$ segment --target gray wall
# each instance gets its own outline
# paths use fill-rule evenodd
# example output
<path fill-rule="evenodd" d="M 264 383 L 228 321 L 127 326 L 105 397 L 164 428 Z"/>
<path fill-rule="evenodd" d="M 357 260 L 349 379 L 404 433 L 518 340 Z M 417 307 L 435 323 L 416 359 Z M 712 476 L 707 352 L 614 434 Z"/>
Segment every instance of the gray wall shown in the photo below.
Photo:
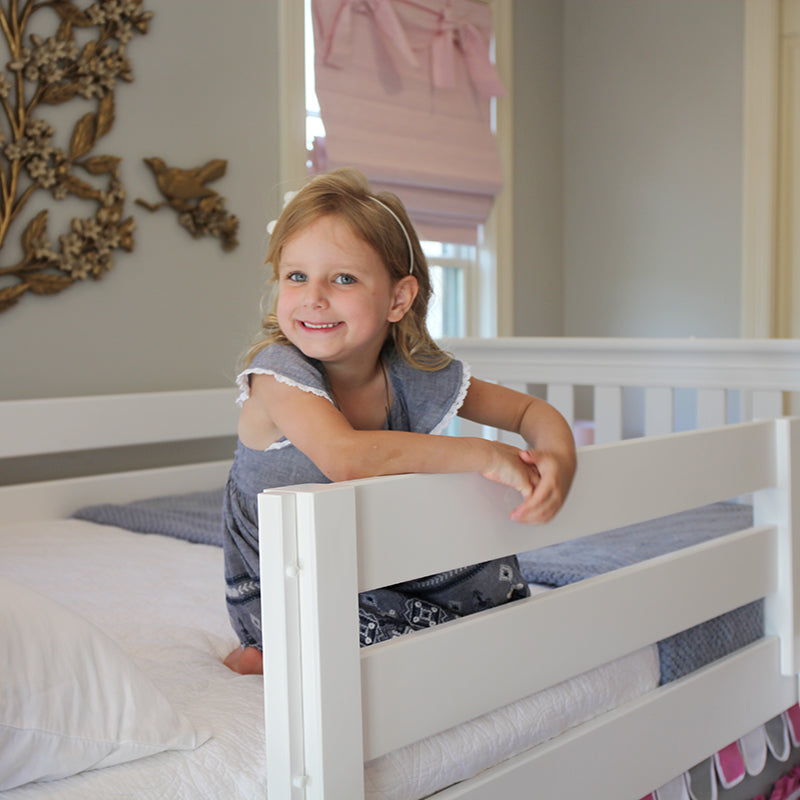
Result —
<path fill-rule="evenodd" d="M 516 0 L 514 34 L 515 56 L 515 334 L 520 335 L 738 335 L 740 275 L 742 0 Z M 213 387 L 231 383 L 237 358 L 258 321 L 258 302 L 264 283 L 265 223 L 278 209 L 277 2 L 219 4 L 213 0 L 147 0 L 155 15 L 150 33 L 129 45 L 135 81 L 118 87 L 116 125 L 97 150 L 124 157 L 123 176 L 137 223 L 135 252 L 118 254 L 116 266 L 102 281 L 73 286 L 57 297 L 28 298 L 0 316 L 0 399 Z M 135 197 L 157 199 L 152 177 L 140 159 L 158 154 L 177 166 L 194 166 L 214 157 L 228 158 L 228 174 L 214 185 L 241 220 L 239 248 L 225 254 L 215 239 L 192 240 L 167 209 L 152 215 L 132 203 Z"/>
<path fill-rule="evenodd" d="M 563 82 L 564 60 L 564 0 L 518 0 L 514 6 L 514 79 L 513 96 L 514 132 L 514 311 L 514 335 L 560 335 L 563 330 L 564 302 L 563 262 L 564 226 L 563 221 L 564 103 Z"/>
<path fill-rule="evenodd" d="M 629 336 L 738 336 L 740 332 L 742 164 L 743 3 L 739 0 L 526 0 L 515 3 L 515 148 L 518 160 L 515 189 L 515 334 L 522 335 Z M 545 61 L 545 75 L 534 72 Z"/>
<path fill-rule="evenodd" d="M 258 302 L 264 284 L 265 222 L 278 209 L 277 50 L 277 2 L 221 3 L 214 0 L 147 0 L 145 7 L 155 12 L 148 35 L 135 38 L 128 46 L 135 82 L 118 84 L 115 124 L 109 135 L 100 140 L 95 151 L 124 157 L 122 177 L 128 191 L 127 213 L 136 216 L 136 246 L 133 253 L 118 252 L 115 266 L 102 280 L 77 283 L 56 297 L 26 297 L 15 307 L 0 315 L 0 399 L 215 387 L 231 383 L 237 358 L 258 322 Z M 240 218 L 239 248 L 225 254 L 215 238 L 192 239 L 168 208 L 153 214 L 133 204 L 134 199 L 160 200 L 152 175 L 141 159 L 158 154 L 174 166 L 193 167 L 215 157 L 228 159 L 227 175 L 210 185 L 226 199 L 226 208 Z M 68 216 L 60 227 L 51 227 L 51 240 L 66 229 Z M 87 202 L 74 215 L 90 214 Z M 71 123 L 58 132 L 68 140 Z M 87 104 L 76 111 L 77 116 L 90 110 Z"/>

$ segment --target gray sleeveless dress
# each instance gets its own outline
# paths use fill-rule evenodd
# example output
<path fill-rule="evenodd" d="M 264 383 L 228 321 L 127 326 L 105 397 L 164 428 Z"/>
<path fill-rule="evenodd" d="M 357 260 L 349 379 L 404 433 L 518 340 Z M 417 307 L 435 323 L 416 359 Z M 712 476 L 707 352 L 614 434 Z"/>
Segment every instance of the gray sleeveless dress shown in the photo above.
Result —
<path fill-rule="evenodd" d="M 266 489 L 297 484 L 330 482 L 310 459 L 284 438 L 263 451 L 251 450 L 239 441 L 225 490 L 223 523 L 227 606 L 233 627 L 243 646 L 262 647 L 257 512 L 257 494 Z M 527 596 L 530 591 L 513 556 L 425 577 L 359 595 L 360 644 L 364 646 Z M 437 372 L 420 371 L 390 352 L 385 361 L 394 396 L 387 423 L 388 429 L 435 434 L 441 433 L 456 414 L 464 398 L 470 380 L 467 368 L 456 360 Z M 240 404 L 249 396 L 249 376 L 255 373 L 270 374 L 284 382 L 334 402 L 323 366 L 290 345 L 272 345 L 262 350 L 236 381 L 241 391 Z"/>

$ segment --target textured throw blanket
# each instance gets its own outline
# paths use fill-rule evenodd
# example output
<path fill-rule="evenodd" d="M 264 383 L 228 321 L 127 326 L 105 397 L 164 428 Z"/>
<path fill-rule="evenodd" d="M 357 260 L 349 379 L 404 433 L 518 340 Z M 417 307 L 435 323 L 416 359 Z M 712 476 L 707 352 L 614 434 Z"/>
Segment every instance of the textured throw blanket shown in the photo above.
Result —
<path fill-rule="evenodd" d="M 650 522 L 612 530 L 577 540 L 520 554 L 518 559 L 526 581 L 557 587 L 600 574 L 747 527 L 752 524 L 752 508 L 738 503 L 718 503 Z M 222 546 L 222 502 L 223 488 L 211 491 L 162 497 L 124 504 L 93 505 L 79 510 L 73 516 L 94 522 L 116 526 L 143 533 L 156 533 L 199 543 Z M 659 642 L 661 682 L 666 683 L 755 640 L 763 635 L 763 603 L 758 601 Z"/>
<path fill-rule="evenodd" d="M 222 546 L 222 511 L 223 487 L 214 490 L 159 497 L 123 504 L 101 504 L 84 507 L 73 513 L 73 517 L 101 524 L 111 525 L 142 533 L 155 533 L 196 543 Z"/>
<path fill-rule="evenodd" d="M 752 507 L 724 501 L 648 522 L 603 532 L 576 540 L 520 554 L 519 561 L 524 577 L 530 582 L 559 587 L 705 541 L 752 525 Z M 757 601 L 663 640 L 658 644 L 661 669 L 661 683 L 667 683 L 763 636 L 763 601 Z"/>

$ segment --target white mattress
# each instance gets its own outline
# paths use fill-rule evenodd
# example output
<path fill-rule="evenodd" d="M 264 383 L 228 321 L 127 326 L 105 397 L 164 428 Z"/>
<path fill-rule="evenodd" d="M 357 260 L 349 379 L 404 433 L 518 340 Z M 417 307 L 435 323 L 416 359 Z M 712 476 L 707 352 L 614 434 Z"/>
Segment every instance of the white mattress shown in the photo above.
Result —
<path fill-rule="evenodd" d="M 170 699 L 199 728 L 212 730 L 212 738 L 193 752 L 168 752 L 50 783 L 29 784 L 0 794 L 2 800 L 105 800 L 109 798 L 242 799 L 266 797 L 266 771 L 264 759 L 263 687 L 260 676 L 240 676 L 226 669 L 220 660 L 237 644 L 225 609 L 222 550 L 154 535 L 142 535 L 78 520 L 60 521 L 0 526 L 0 574 L 47 595 L 97 625 L 119 643 Z M 365 765 L 366 800 L 416 800 L 486 768 L 655 687 L 658 682 L 658 655 L 653 646 L 449 731 L 381 757 Z"/>

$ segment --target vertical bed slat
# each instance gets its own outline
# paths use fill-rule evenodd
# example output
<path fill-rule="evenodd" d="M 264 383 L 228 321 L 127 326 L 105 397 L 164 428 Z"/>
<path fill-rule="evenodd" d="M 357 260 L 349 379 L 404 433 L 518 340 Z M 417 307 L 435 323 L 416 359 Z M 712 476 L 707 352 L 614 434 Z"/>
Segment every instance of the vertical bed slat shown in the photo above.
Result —
<path fill-rule="evenodd" d="M 476 437 L 483 438 L 496 439 L 496 430 L 479 424 L 470 420 L 459 418 L 459 435 L 464 436 Z"/>
<path fill-rule="evenodd" d="M 673 403 L 673 389 L 669 387 L 662 387 L 648 387 L 645 391 L 645 436 L 654 436 L 663 435 L 673 432 L 673 420 L 674 416 Z"/>
<path fill-rule="evenodd" d="M 722 426 L 726 423 L 727 411 L 727 394 L 725 389 L 698 389 L 697 394 L 696 419 L 696 429 L 703 429 Z"/>
<path fill-rule="evenodd" d="M 549 384 L 547 387 L 547 401 L 559 411 L 565 418 L 572 428 L 575 420 L 574 397 L 574 389 L 572 384 Z"/>
<path fill-rule="evenodd" d="M 604 444 L 622 440 L 622 388 L 618 386 L 599 385 L 594 388 L 595 444 Z"/>
<path fill-rule="evenodd" d="M 752 404 L 752 417 L 754 420 L 765 419 L 769 419 L 783 416 L 784 412 L 783 405 L 783 393 L 779 391 L 757 390 L 752 392 L 751 400 Z"/>
<path fill-rule="evenodd" d="M 775 419 L 774 423 L 776 458 L 776 488 L 756 493 L 754 497 L 754 524 L 772 524 L 778 527 L 778 589 L 776 593 L 767 597 L 765 607 L 765 629 L 768 634 L 778 634 L 781 642 L 781 670 L 784 675 L 800 673 L 800 615 L 796 610 L 800 601 L 800 509 L 792 500 L 793 483 L 800 477 L 800 419 Z"/>

